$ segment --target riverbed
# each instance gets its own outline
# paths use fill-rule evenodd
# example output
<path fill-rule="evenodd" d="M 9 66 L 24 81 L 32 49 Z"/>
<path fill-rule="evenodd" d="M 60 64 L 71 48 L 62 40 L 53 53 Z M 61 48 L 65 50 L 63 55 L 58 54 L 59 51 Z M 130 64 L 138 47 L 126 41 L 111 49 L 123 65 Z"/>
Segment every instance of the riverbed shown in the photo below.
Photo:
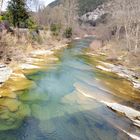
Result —
<path fill-rule="evenodd" d="M 84 50 L 88 48 L 93 38 L 88 37 L 86 38 L 73 41 L 69 47 L 61 51 L 56 55 L 59 61 L 49 64 L 50 69 L 38 70 L 32 73 L 25 73 L 27 80 L 32 83 L 27 88 L 13 91 L 17 96 L 14 98 L 5 97 L 0 99 L 0 140 L 127 140 L 140 139 L 140 130 L 139 125 L 140 115 L 140 93 L 138 90 L 134 89 L 130 82 L 112 73 L 102 71 L 96 68 L 97 58 L 90 58 L 86 54 Z M 17 84 L 23 84 L 22 81 Z M 52 65 L 52 69 L 50 65 Z"/>

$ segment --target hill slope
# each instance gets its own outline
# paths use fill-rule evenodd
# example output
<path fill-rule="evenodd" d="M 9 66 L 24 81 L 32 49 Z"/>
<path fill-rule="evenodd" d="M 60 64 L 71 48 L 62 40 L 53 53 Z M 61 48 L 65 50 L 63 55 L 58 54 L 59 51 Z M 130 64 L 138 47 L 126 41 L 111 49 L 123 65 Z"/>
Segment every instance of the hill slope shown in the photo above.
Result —
<path fill-rule="evenodd" d="M 105 0 L 78 0 L 79 6 L 79 12 L 77 12 L 81 15 L 86 14 L 84 13 L 90 12 L 97 8 L 97 6 L 101 5 L 104 1 L 107 1 Z M 55 8 L 53 7 L 57 6 L 62 3 L 63 0 L 56 0 L 48 5 L 50 6 L 48 7 Z"/>

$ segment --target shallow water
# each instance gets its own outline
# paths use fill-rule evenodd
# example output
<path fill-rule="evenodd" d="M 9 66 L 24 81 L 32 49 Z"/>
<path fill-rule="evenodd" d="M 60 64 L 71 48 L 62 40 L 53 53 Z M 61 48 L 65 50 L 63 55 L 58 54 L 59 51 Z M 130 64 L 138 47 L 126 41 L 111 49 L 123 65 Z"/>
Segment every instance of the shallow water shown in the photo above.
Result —
<path fill-rule="evenodd" d="M 0 106 L 2 106 L 0 109 L 0 140 L 131 140 L 132 138 L 126 133 L 130 133 L 139 136 L 140 134 L 140 130 L 135 126 L 132 123 L 129 119 L 121 115 L 114 112 L 105 105 L 100 102 L 100 100 L 105 101 L 121 103 L 139 109 L 139 92 L 132 88 L 129 82 L 113 74 L 106 73 L 101 71 L 97 70 L 92 62 L 93 58 L 89 58 L 83 54 L 83 49 L 88 47 L 92 39 L 90 38 L 79 40 L 73 42 L 72 46 L 64 50 L 59 55 L 60 62 L 55 65 L 55 68 L 45 71 L 39 71 L 33 74 L 27 75 L 28 79 L 36 83 L 29 89 L 28 89 L 17 92 L 19 98 L 13 99 L 8 98 L 0 99 Z M 95 99 L 88 98 L 79 92 L 79 89 L 85 93 L 91 96 L 95 97 Z"/>

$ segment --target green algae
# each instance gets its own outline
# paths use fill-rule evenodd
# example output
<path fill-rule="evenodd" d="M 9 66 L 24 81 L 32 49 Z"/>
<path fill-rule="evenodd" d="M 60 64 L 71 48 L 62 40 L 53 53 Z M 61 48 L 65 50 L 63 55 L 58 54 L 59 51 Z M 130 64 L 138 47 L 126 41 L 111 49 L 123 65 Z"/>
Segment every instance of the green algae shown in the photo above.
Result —
<path fill-rule="evenodd" d="M 94 62 L 86 61 L 86 56 L 80 56 L 80 55 L 76 57 L 77 62 L 73 61 L 73 58 L 66 56 L 70 59 L 72 63 L 72 67 L 66 67 L 70 64 L 68 59 L 63 58 L 62 63 L 62 67 L 50 74 L 46 75 L 46 72 L 37 71 L 34 73 L 31 72 L 31 74 L 27 73 L 27 78 L 31 80 L 36 82 L 36 87 L 30 87 L 23 91 L 17 92 L 18 98 L 11 101 L 3 106 L 0 111 L 0 130 L 11 130 L 17 131 L 16 134 L 18 134 L 18 129 L 22 124 L 26 117 L 35 118 L 37 125 L 34 125 L 34 122 L 29 123 L 26 124 L 26 128 L 23 128 L 23 133 L 28 130 L 32 133 L 26 133 L 30 135 L 30 140 L 38 138 L 47 139 L 56 139 L 60 140 L 69 139 L 79 139 L 83 140 L 88 139 L 93 139 L 93 138 L 97 140 L 102 139 L 107 140 L 112 139 L 112 140 L 116 137 L 117 131 L 106 122 L 104 121 L 104 117 L 99 117 L 104 115 L 102 110 L 105 110 L 106 114 L 109 113 L 108 109 L 102 108 L 103 104 L 96 105 L 97 103 L 92 100 L 86 98 L 82 95 L 77 95 L 69 96 L 74 89 L 73 85 L 76 81 L 80 82 L 82 78 L 90 82 L 90 76 L 93 80 L 92 69 L 85 70 L 87 64 L 94 67 L 94 76 L 100 80 L 100 82 L 111 90 L 110 84 L 108 87 L 108 83 L 117 84 L 115 82 L 117 78 L 119 83 L 122 79 L 115 75 L 111 73 L 106 73 L 99 70 L 95 69 L 95 63 L 98 64 L 98 58 L 94 59 L 93 57 Z M 12 137 L 8 136 L 4 138 L 0 137 L 0 140 L 17 140 Z M 39 129 L 42 132 L 39 137 L 36 133 Z M 22 135 L 18 139 L 23 139 L 24 134 L 19 134 Z M 76 64 L 80 69 L 74 69 Z M 81 57 L 85 61 L 81 62 Z M 89 111 L 94 110 L 94 113 Z M 76 77 L 83 77 L 80 79 Z M 116 87 L 116 93 L 118 92 Z M 44 81 L 44 76 L 46 78 Z M 30 128 L 34 128 L 30 130 Z M 110 81 L 106 80 L 109 79 Z M 114 80 L 114 82 L 111 81 Z M 44 136 L 47 135 L 47 137 Z"/>
<path fill-rule="evenodd" d="M 1 131 L 14 129 L 18 128 L 21 124 L 23 119 L 28 116 L 30 116 L 30 110 L 28 106 L 29 105 L 24 105 L 20 106 L 18 111 L 16 112 L 11 112 L 8 110 L 6 110 L 6 109 L 0 112 L 0 129 Z"/>
<path fill-rule="evenodd" d="M 0 99 L 0 105 L 1 103 L 0 112 L 0 129 L 1 131 L 14 129 L 18 128 L 21 124 L 23 119 L 28 116 L 30 116 L 31 112 L 29 106 L 25 104 L 23 104 L 17 100 L 15 99 Z"/>
<path fill-rule="evenodd" d="M 96 75 L 96 78 L 100 79 L 100 83 L 107 89 L 112 92 L 112 94 L 121 98 L 126 101 L 134 101 L 139 102 L 140 100 L 140 95 L 139 97 L 140 91 L 136 89 L 133 87 L 131 82 L 124 78 L 117 75 L 116 73 L 110 72 L 105 71 L 97 69 L 96 66 L 102 61 L 106 60 L 105 56 L 100 55 L 96 56 L 97 55 L 88 57 L 86 56 L 82 58 L 93 67 L 95 75 Z"/>
<path fill-rule="evenodd" d="M 21 104 L 21 102 L 16 99 L 5 98 L 1 98 L 0 101 L 0 106 L 5 107 L 8 109 L 10 110 L 8 111 L 14 112 L 18 110 L 18 108 Z"/>
<path fill-rule="evenodd" d="M 0 131 L 8 130 L 13 129 L 15 129 L 19 127 L 21 123 L 21 118 L 16 115 L 16 113 L 10 112 L 8 111 L 10 110 L 4 110 L 0 111 Z"/>
<path fill-rule="evenodd" d="M 31 115 L 31 110 L 29 106 L 30 105 L 25 104 L 23 104 L 19 106 L 19 109 L 16 113 L 16 114 L 18 117 L 19 118 L 25 119 L 23 118 L 27 117 L 30 117 Z"/>
<path fill-rule="evenodd" d="M 21 94 L 19 96 L 19 100 L 24 101 L 47 101 L 48 99 L 48 95 L 42 92 L 42 89 L 39 88 L 37 89 L 26 90 Z"/>
<path fill-rule="evenodd" d="M 40 80 L 42 78 L 46 76 L 46 73 L 42 71 L 38 71 L 38 72 L 26 75 L 28 79 L 30 79 L 34 81 Z"/>

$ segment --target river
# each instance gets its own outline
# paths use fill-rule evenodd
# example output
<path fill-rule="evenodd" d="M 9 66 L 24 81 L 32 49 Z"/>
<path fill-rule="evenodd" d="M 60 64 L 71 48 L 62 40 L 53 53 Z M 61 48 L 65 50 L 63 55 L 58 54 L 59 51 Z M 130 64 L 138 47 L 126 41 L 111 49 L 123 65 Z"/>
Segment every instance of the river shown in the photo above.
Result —
<path fill-rule="evenodd" d="M 3 105 L 0 109 L 0 140 L 130 140 L 134 138 L 139 139 L 140 133 L 139 127 L 135 125 L 130 118 L 126 117 L 122 113 L 118 113 L 108 107 L 108 103 L 116 103 L 130 107 L 136 110 L 140 110 L 139 101 L 140 101 L 139 92 L 133 89 L 128 81 L 114 74 L 102 72 L 95 67 L 93 62 L 85 55 L 83 50 L 88 47 L 92 39 L 90 38 L 85 38 L 85 39 L 74 41 L 71 46 L 59 53 L 58 57 L 60 61 L 53 65 L 53 69 L 45 71 L 39 71 L 35 73 L 27 75 L 27 78 L 35 83 L 35 85 L 28 89 L 16 92 L 18 99 L 4 98 L 0 99 L 0 105 Z"/>

